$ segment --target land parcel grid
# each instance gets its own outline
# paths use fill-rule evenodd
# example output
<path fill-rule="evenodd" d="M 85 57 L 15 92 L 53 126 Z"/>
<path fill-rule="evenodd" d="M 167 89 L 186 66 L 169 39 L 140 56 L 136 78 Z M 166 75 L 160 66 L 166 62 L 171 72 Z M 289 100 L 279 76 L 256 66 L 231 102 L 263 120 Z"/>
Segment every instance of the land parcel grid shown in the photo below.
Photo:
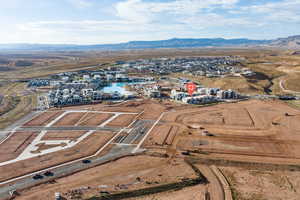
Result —
<path fill-rule="evenodd" d="M 41 114 L 35 117 L 23 125 L 24 126 L 44 126 L 46 125 L 53 120 L 59 116 L 64 112 L 61 111 L 53 111 L 49 112 L 44 112 Z"/>
<path fill-rule="evenodd" d="M 94 154 L 114 136 L 113 132 L 107 131 L 98 131 L 90 135 L 82 141 L 76 145 L 70 148 L 65 149 L 51 153 L 17 162 L 8 165 L 0 166 L 0 181 L 3 181 L 29 173 L 61 164 L 70 161 L 77 159 Z M 46 147 L 41 147 L 44 148 Z"/>
<path fill-rule="evenodd" d="M 21 154 L 26 147 L 31 143 L 38 134 L 35 132 L 14 132 L 14 133 L 2 143 L 1 142 L 0 149 L 0 162 L 2 162 L 14 159 L 15 158 L 20 154 Z"/>

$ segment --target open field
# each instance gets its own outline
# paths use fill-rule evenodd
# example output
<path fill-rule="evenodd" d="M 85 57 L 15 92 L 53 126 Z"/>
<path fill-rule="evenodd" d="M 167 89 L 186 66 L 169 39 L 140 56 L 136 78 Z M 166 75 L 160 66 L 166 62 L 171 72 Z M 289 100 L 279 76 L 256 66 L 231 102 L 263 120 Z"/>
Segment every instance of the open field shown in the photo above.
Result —
<path fill-rule="evenodd" d="M 97 126 L 101 124 L 105 121 L 112 117 L 113 115 L 109 113 L 88 113 L 81 119 L 77 122 L 77 125 L 80 126 Z"/>
<path fill-rule="evenodd" d="M 188 109 L 179 109 L 175 112 L 165 113 L 160 122 L 152 131 L 146 141 L 144 146 L 154 148 L 166 143 L 171 127 L 177 126 L 177 130 L 176 137 L 167 144 L 173 148 L 183 151 L 190 150 L 203 151 L 205 152 L 235 156 L 244 155 L 250 155 L 264 157 L 262 156 L 283 158 L 300 159 L 300 151 L 298 150 L 300 146 L 300 126 L 298 122 L 300 119 L 300 111 L 291 107 L 284 103 L 277 101 L 261 101 L 254 100 L 230 104 L 223 104 L 207 107 L 196 107 Z M 206 136 L 210 134 L 214 136 Z"/>
<path fill-rule="evenodd" d="M 79 113 L 67 113 L 63 118 L 56 122 L 53 126 L 73 126 L 87 113 L 81 112 L 77 112 Z"/>
<path fill-rule="evenodd" d="M 287 103 L 292 106 L 298 109 L 300 109 L 300 100 L 294 100 L 292 101 L 288 101 Z"/>
<path fill-rule="evenodd" d="M 299 172 L 283 171 L 279 170 L 275 171 L 271 170 L 266 170 L 250 168 L 228 167 L 221 167 L 222 171 L 227 178 L 230 184 L 235 199 L 244 200 L 277 199 L 282 199 L 297 200 L 300 195 L 298 188 L 299 182 Z"/>
<path fill-rule="evenodd" d="M 37 133 L 31 132 L 15 132 L 12 136 L 3 142 L 0 146 L 0 162 L 6 161 L 9 160 L 16 158 L 19 154 L 21 154 L 26 147 L 30 144 L 37 135 Z"/>
<path fill-rule="evenodd" d="M 157 125 L 152 131 L 149 136 L 149 138 L 146 142 L 146 145 L 162 145 L 160 146 L 167 145 L 171 145 L 179 129 L 177 126 L 165 125 Z"/>
<path fill-rule="evenodd" d="M 300 92 L 300 80 L 299 82 L 300 73 L 295 73 L 294 72 L 293 76 L 292 76 L 285 81 L 285 87 L 289 89 L 290 90 Z M 300 70 L 298 71 L 300 72 Z"/>
<path fill-rule="evenodd" d="M 1 84 L 0 90 L 0 94 L 3 95 L 3 98 L 0 105 L 0 129 L 2 129 L 6 127 L 21 118 L 25 116 L 29 113 L 35 108 L 37 103 L 36 100 L 36 95 L 28 91 L 25 87 L 26 83 L 20 83 L 10 82 L 11 81 Z"/>
<path fill-rule="evenodd" d="M 2 129 L 10 125 L 16 121 L 27 115 L 35 109 L 37 103 L 36 100 L 36 95 L 32 95 L 28 96 L 24 96 L 20 97 L 20 101 L 15 108 L 14 108 L 8 112 L 3 115 L 0 116 L 0 129 Z"/>
<path fill-rule="evenodd" d="M 114 127 L 125 127 L 129 125 L 133 120 L 136 116 L 137 115 L 131 114 L 124 114 L 122 115 L 121 115 L 114 119 L 112 121 L 107 124 L 107 126 Z"/>
<path fill-rule="evenodd" d="M 48 185 L 50 184 L 41 185 L 24 192 L 21 197 L 15 199 L 39 199 L 43 198 L 47 200 L 53 199 L 54 192 L 61 192 L 63 196 L 69 199 L 72 195 L 72 191 L 84 187 L 89 188 L 84 190 L 80 198 L 82 199 L 100 195 L 98 191 L 117 192 L 123 192 L 141 188 L 146 188 L 179 181 L 185 178 L 195 178 L 196 175 L 192 169 L 184 162 L 180 159 L 166 159 L 157 157 L 141 156 L 137 156 L 133 157 L 123 158 L 116 161 L 81 172 L 74 175 L 59 179 L 54 184 Z M 206 187 L 203 185 L 199 185 L 191 191 L 198 189 L 202 190 Z M 201 197 L 201 191 L 193 196 Z"/>
<path fill-rule="evenodd" d="M 53 111 L 54 112 L 45 112 L 36 117 L 23 125 L 26 126 L 43 126 L 45 125 L 57 117 L 61 114 L 63 113 L 58 111 L 57 112 Z"/>
<path fill-rule="evenodd" d="M 85 131 L 54 131 L 48 131 L 44 136 L 42 139 L 43 140 L 75 140 L 86 133 Z"/>

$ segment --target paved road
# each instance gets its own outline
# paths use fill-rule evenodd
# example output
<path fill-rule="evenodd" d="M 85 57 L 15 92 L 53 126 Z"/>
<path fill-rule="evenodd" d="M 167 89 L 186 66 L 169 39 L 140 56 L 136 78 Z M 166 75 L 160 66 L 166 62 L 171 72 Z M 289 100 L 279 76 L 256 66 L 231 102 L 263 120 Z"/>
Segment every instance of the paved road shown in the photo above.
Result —
<path fill-rule="evenodd" d="M 92 158 L 88 159 L 92 162 L 87 164 L 82 163 L 82 161 L 78 161 L 70 164 L 66 166 L 56 168 L 50 171 L 54 173 L 54 176 L 50 177 L 45 177 L 44 175 L 44 178 L 39 180 L 35 180 L 31 177 L 34 176 L 34 173 L 28 177 L 21 179 L 17 181 L 13 184 L 6 185 L 0 187 L 0 199 L 3 199 L 9 197 L 9 191 L 22 189 L 34 186 L 34 185 L 45 182 L 61 177 L 83 170 L 96 166 L 115 159 L 125 156 L 130 155 L 132 151 L 134 148 L 134 146 L 128 146 L 118 145 L 111 149 L 110 152 L 105 155 L 101 157 L 96 156 Z M 45 172 L 43 172 L 39 174 L 43 174 Z"/>
<path fill-rule="evenodd" d="M 79 126 L 61 127 L 55 127 L 49 126 L 51 127 L 21 127 L 16 129 L 16 131 L 20 132 L 29 131 L 38 131 L 36 132 L 45 131 L 94 131 L 120 131 L 121 129 L 122 128 L 112 127 L 91 127 Z"/>
<path fill-rule="evenodd" d="M 129 133 L 129 134 L 120 141 L 118 142 L 121 143 L 126 144 L 130 144 L 134 143 L 134 142 L 139 140 L 139 138 L 140 138 L 145 135 L 145 134 L 148 130 L 151 124 L 151 122 L 144 120 L 139 120 L 135 122 L 134 127 Z"/>

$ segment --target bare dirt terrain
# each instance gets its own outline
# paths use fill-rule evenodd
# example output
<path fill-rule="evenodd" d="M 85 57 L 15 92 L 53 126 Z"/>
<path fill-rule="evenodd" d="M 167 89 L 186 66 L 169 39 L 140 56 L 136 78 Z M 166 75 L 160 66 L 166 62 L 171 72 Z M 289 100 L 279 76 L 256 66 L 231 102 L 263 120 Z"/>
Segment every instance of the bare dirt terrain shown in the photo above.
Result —
<path fill-rule="evenodd" d="M 279 171 L 256 169 L 249 169 L 234 167 L 221 167 L 222 171 L 228 179 L 231 186 L 233 190 L 233 194 L 235 198 L 240 200 L 261 199 L 272 199 L 277 200 L 284 199 L 295 200 L 299 199 L 300 194 L 298 188 L 299 188 L 300 180 L 299 171 L 297 172 L 284 171 L 280 170 Z M 275 192 L 279 190 L 281 192 Z"/>
<path fill-rule="evenodd" d="M 162 120 L 167 124 L 175 124 L 184 128 L 185 132 L 184 131 L 176 137 L 174 147 L 183 150 L 190 149 L 207 151 L 207 152 L 248 155 L 253 155 L 296 158 L 300 158 L 300 151 L 297 150 L 300 144 L 299 126 L 298 122 L 300 114 L 299 110 L 294 109 L 281 102 L 273 101 L 248 101 L 232 104 L 225 104 L 208 107 L 189 109 L 165 114 Z M 153 133 L 158 138 L 153 141 L 160 140 L 162 133 L 158 134 Z M 214 136 L 209 137 L 202 134 L 210 134 Z M 191 127 L 202 127 L 201 128 L 189 128 Z M 152 131 L 158 131 L 156 128 Z"/>
<path fill-rule="evenodd" d="M 87 113 L 84 117 L 77 122 L 78 126 L 97 126 L 101 124 L 108 119 L 114 115 L 107 113 L 100 113 L 102 114 L 96 113 Z"/>
<path fill-rule="evenodd" d="M 16 158 L 19 154 L 23 152 L 23 151 L 33 140 L 37 135 L 37 133 L 31 132 L 16 132 L 4 142 L 0 145 L 0 162 L 1 162 L 9 160 Z"/>
<path fill-rule="evenodd" d="M 121 115 L 116 118 L 107 124 L 107 126 L 114 127 L 125 127 L 129 125 L 133 120 L 136 116 L 137 115 L 131 114 L 125 114 Z"/>
<path fill-rule="evenodd" d="M 23 125 L 26 126 L 43 126 L 47 124 L 51 121 L 57 117 L 61 114 L 63 113 L 59 111 L 53 111 L 51 112 L 45 112 L 36 117 Z"/>
<path fill-rule="evenodd" d="M 213 199 L 227 199 L 228 191 L 232 192 L 233 196 L 242 194 L 241 199 L 276 199 L 263 184 L 270 185 L 273 177 L 269 176 L 262 176 L 262 181 L 256 181 L 248 171 L 240 172 L 231 162 L 249 163 L 247 170 L 256 170 L 254 163 L 278 165 L 278 176 L 287 176 L 290 183 L 280 189 L 291 199 L 297 199 L 299 193 L 291 191 L 298 185 L 297 180 L 292 178 L 293 174 L 297 175 L 300 156 L 300 129 L 299 122 L 300 110 L 290 106 L 284 102 L 271 100 L 265 101 L 253 100 L 227 104 L 220 104 L 209 106 L 196 106 L 176 105 L 168 101 L 160 102 L 146 100 L 137 102 L 126 102 L 119 105 L 105 106 L 101 104 L 97 105 L 81 106 L 80 109 L 116 112 L 121 111 L 141 113 L 130 115 L 121 115 L 106 125 L 109 126 L 125 127 L 135 119 L 151 122 L 151 129 L 142 145 L 148 152 L 144 155 L 127 157 L 62 178 L 57 179 L 53 184 L 43 184 L 21 192 L 21 196 L 16 199 L 52 199 L 55 192 L 60 192 L 68 199 L 77 195 L 82 199 L 88 199 L 94 196 L 101 196 L 100 192 L 115 194 L 138 190 L 180 181 L 186 178 L 195 178 L 195 169 L 186 163 L 186 158 L 191 159 L 195 166 L 208 180 L 209 184 L 191 186 L 182 188 L 178 191 L 168 190 L 146 196 L 133 197 L 128 199 L 183 199 L 204 198 L 206 193 Z M 96 132 L 74 147 L 64 150 L 6 166 L 0 167 L 0 172 L 2 180 L 31 171 L 81 157 L 93 153 L 112 137 L 113 133 L 100 133 Z M 96 125 L 110 116 L 101 114 L 96 117 L 92 114 L 84 112 L 79 115 L 65 116 L 60 123 L 71 125 L 89 123 Z M 46 134 L 44 139 L 75 139 L 81 135 L 82 131 L 51 131 Z M 228 179 L 230 186 L 224 186 L 224 179 L 220 178 L 220 173 Z M 10 167 L 17 169 L 14 173 L 2 173 Z M 259 186 L 251 187 L 245 185 L 248 181 Z M 289 165 L 295 166 L 296 172 L 282 169 L 290 169 Z M 272 190 L 279 190 L 278 186 L 271 185 Z M 127 136 L 128 132 L 121 132 L 119 136 Z M 215 168 L 221 170 L 218 176 L 214 170 Z M 41 145 L 41 149 L 49 147 Z M 233 180 L 232 173 L 236 176 Z M 37 167 L 35 163 L 40 163 Z M 260 186 L 265 188 L 260 190 Z M 44 194 L 43 198 L 39 194 Z M 93 120 L 89 121 L 90 116 Z"/>
<path fill-rule="evenodd" d="M 87 132 L 83 131 L 58 131 L 60 132 L 54 131 L 47 131 L 47 132 L 42 139 L 43 140 L 64 140 L 68 139 L 71 140 L 75 140 Z"/>
<path fill-rule="evenodd" d="M 81 112 L 76 112 L 78 113 L 74 112 L 76 113 L 70 113 L 66 114 L 63 118 L 56 122 L 53 126 L 73 126 L 87 113 Z"/>
<path fill-rule="evenodd" d="M 168 183 L 177 182 L 184 178 L 195 178 L 196 176 L 193 170 L 185 163 L 180 159 L 166 159 L 157 157 L 141 156 L 136 156 L 134 157 L 123 158 L 116 161 L 81 172 L 73 176 L 70 176 L 56 180 L 55 184 L 47 184 L 38 186 L 22 193 L 22 196 L 15 199 L 29 199 L 27 200 L 42 199 L 47 200 L 53 199 L 54 193 L 58 191 L 62 193 L 67 199 L 71 199 L 72 191 L 78 190 L 82 190 L 81 200 L 95 195 L 99 195 L 99 191 L 114 192 L 122 192 L 139 188 L 143 188 L 151 186 L 155 186 Z M 203 190 L 204 186 L 199 185 L 191 190 L 194 191 L 197 189 Z M 200 192 L 191 196 L 201 196 Z"/>

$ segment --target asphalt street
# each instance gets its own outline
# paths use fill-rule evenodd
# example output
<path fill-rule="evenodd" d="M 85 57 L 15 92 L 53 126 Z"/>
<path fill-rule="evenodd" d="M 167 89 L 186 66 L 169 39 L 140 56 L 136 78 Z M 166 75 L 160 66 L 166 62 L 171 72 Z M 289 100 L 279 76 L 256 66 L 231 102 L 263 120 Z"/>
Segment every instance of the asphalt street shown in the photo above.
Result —
<path fill-rule="evenodd" d="M 102 127 L 96 127 L 78 126 L 54 127 L 50 126 L 52 127 L 21 127 L 16 129 L 16 131 L 20 132 L 29 131 L 39 132 L 42 131 L 115 131 L 113 132 L 122 130 L 120 129 L 122 128 L 112 127 L 106 127 L 108 126 Z"/>

